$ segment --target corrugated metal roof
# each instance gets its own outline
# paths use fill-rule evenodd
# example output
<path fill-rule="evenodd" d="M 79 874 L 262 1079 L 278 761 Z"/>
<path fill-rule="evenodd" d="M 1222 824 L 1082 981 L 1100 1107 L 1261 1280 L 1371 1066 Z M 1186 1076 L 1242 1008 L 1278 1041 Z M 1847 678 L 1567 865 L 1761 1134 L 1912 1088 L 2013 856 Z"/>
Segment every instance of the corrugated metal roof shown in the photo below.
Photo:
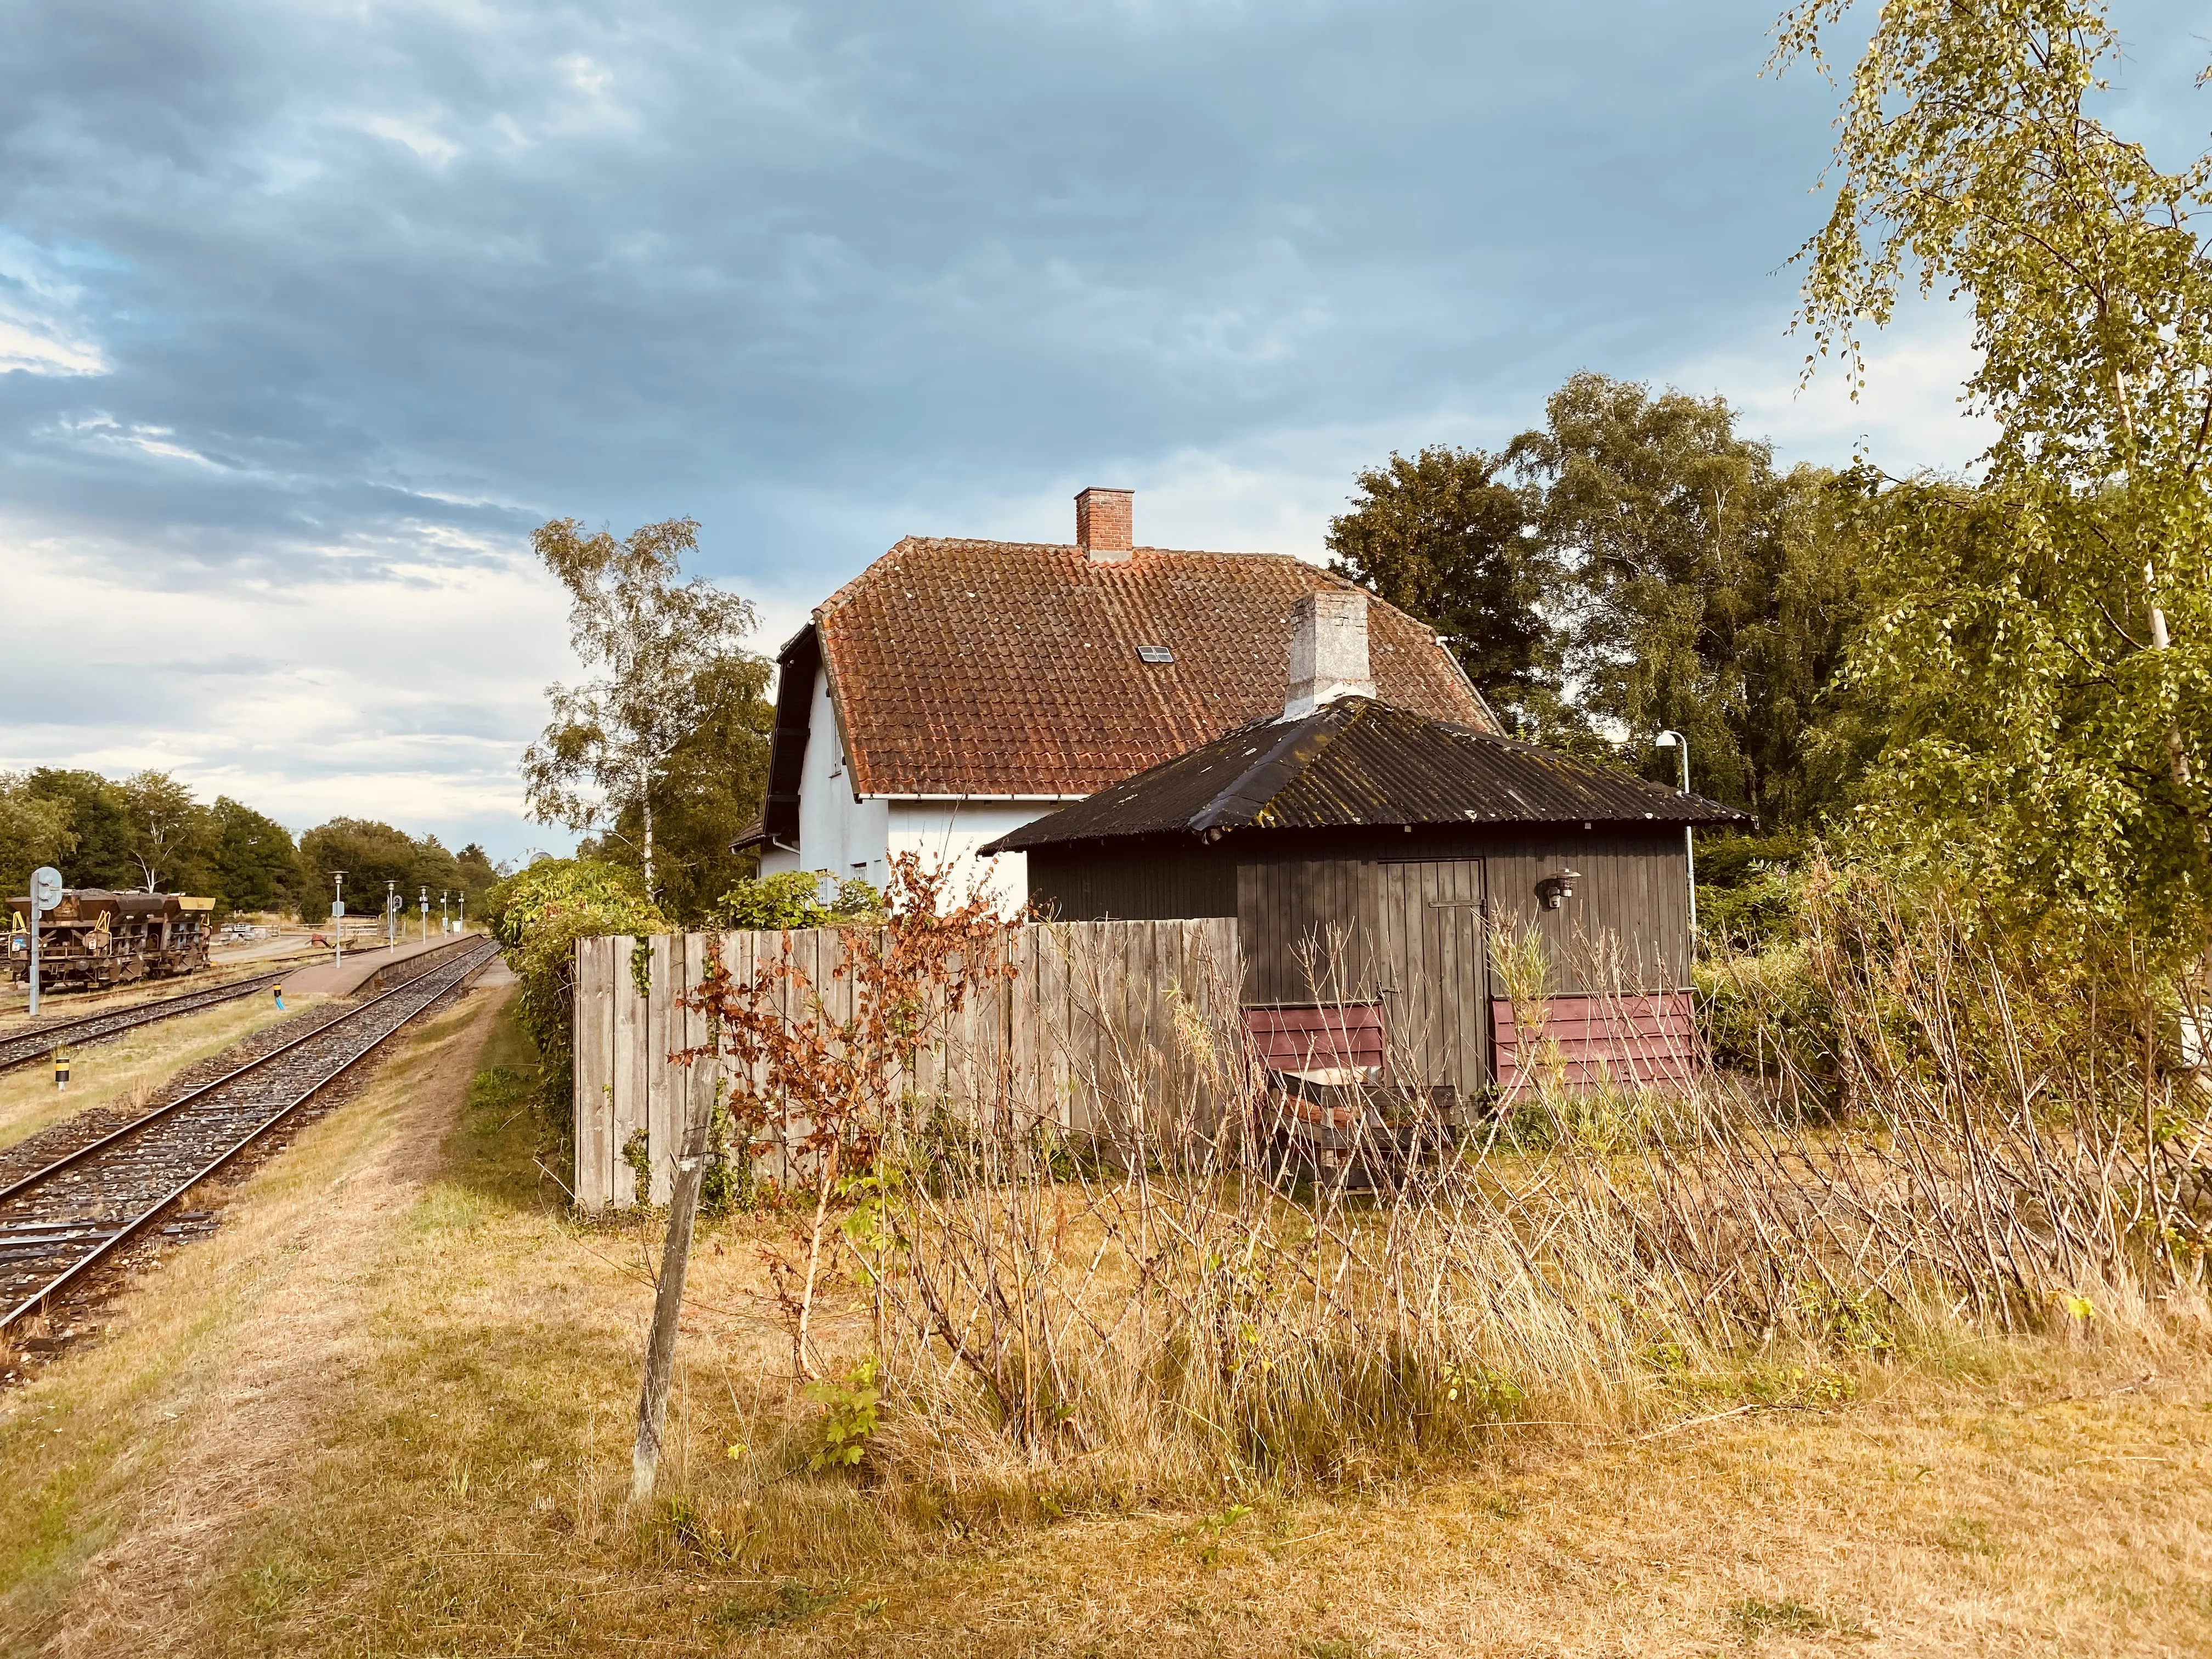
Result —
<path fill-rule="evenodd" d="M 1708 826 L 1749 824 L 1749 814 L 1542 748 L 1372 700 L 1342 698 L 1297 721 L 1257 720 L 1012 832 L 983 850 L 994 852 L 1136 836 L 1238 830 L 1630 822 Z"/>

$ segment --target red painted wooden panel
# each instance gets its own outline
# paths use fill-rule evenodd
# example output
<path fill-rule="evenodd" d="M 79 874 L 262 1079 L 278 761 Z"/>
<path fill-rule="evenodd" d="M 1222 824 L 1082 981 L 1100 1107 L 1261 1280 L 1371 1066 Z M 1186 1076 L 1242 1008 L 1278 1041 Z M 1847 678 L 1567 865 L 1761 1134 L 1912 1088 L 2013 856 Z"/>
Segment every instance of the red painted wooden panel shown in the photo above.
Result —
<path fill-rule="evenodd" d="M 1694 1016 L 1687 993 L 1554 997 L 1548 1000 L 1544 1030 L 1534 1035 L 1529 1061 L 1536 1060 L 1548 1044 L 1557 1044 L 1565 1082 L 1577 1086 L 1604 1081 L 1641 1084 L 1683 1082 L 1694 1068 L 1696 1054 Z M 1498 1079 L 1510 1088 L 1523 1067 L 1522 1037 L 1510 1000 L 1492 1000 Z"/>
<path fill-rule="evenodd" d="M 1380 1004 L 1346 1004 L 1339 1005 L 1246 1008 L 1244 1020 L 1262 1063 L 1272 1069 L 1306 1071 L 1328 1068 L 1377 1066 L 1382 1065 L 1387 1048 L 1383 1012 Z"/>

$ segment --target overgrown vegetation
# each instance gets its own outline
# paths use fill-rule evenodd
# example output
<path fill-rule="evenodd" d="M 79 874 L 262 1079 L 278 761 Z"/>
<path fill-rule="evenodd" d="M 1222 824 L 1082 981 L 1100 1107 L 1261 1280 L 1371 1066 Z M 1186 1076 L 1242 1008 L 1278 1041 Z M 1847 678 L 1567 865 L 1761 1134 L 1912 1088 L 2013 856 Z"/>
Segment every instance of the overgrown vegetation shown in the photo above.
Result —
<path fill-rule="evenodd" d="M 713 908 L 714 925 L 731 929 L 774 931 L 839 925 L 876 919 L 883 913 L 884 896 L 866 880 L 853 878 L 830 881 L 829 899 L 824 902 L 824 878 L 811 872 L 796 871 L 740 881 L 722 896 Z"/>
<path fill-rule="evenodd" d="M 520 978 L 520 1019 L 538 1055 L 539 1101 L 557 1139 L 565 1145 L 573 1123 L 574 1053 L 574 944 L 578 939 L 611 934 L 646 935 L 668 930 L 669 920 L 646 898 L 641 877 L 633 870 L 594 860 L 543 859 L 503 881 L 488 895 L 485 919 L 506 950 L 507 960 Z"/>

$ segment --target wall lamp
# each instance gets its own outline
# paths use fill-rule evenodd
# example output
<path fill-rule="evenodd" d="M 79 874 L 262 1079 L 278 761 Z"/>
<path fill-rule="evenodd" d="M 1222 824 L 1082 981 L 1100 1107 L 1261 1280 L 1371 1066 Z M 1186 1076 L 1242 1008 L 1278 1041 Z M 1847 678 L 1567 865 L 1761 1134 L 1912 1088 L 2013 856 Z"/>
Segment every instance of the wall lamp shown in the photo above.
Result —
<path fill-rule="evenodd" d="M 1561 908 L 1565 901 L 1574 896 L 1575 884 L 1581 879 L 1580 873 L 1563 866 L 1558 872 L 1540 880 L 1535 886 L 1535 893 L 1546 909 L 1555 910 Z"/>

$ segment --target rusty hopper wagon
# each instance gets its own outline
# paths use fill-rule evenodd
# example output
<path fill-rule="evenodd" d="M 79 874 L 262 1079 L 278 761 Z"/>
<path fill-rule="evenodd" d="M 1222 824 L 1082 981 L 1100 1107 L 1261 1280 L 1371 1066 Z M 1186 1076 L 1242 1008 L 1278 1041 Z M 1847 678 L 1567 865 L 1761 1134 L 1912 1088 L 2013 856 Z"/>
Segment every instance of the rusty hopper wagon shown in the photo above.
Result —
<path fill-rule="evenodd" d="M 207 967 L 213 898 L 164 894 L 87 889 L 65 890 L 55 908 L 40 917 L 40 977 L 46 986 L 102 986 L 191 973 Z M 11 899 L 12 919 L 8 949 L 8 972 L 15 982 L 27 981 L 30 960 L 27 896 Z"/>

